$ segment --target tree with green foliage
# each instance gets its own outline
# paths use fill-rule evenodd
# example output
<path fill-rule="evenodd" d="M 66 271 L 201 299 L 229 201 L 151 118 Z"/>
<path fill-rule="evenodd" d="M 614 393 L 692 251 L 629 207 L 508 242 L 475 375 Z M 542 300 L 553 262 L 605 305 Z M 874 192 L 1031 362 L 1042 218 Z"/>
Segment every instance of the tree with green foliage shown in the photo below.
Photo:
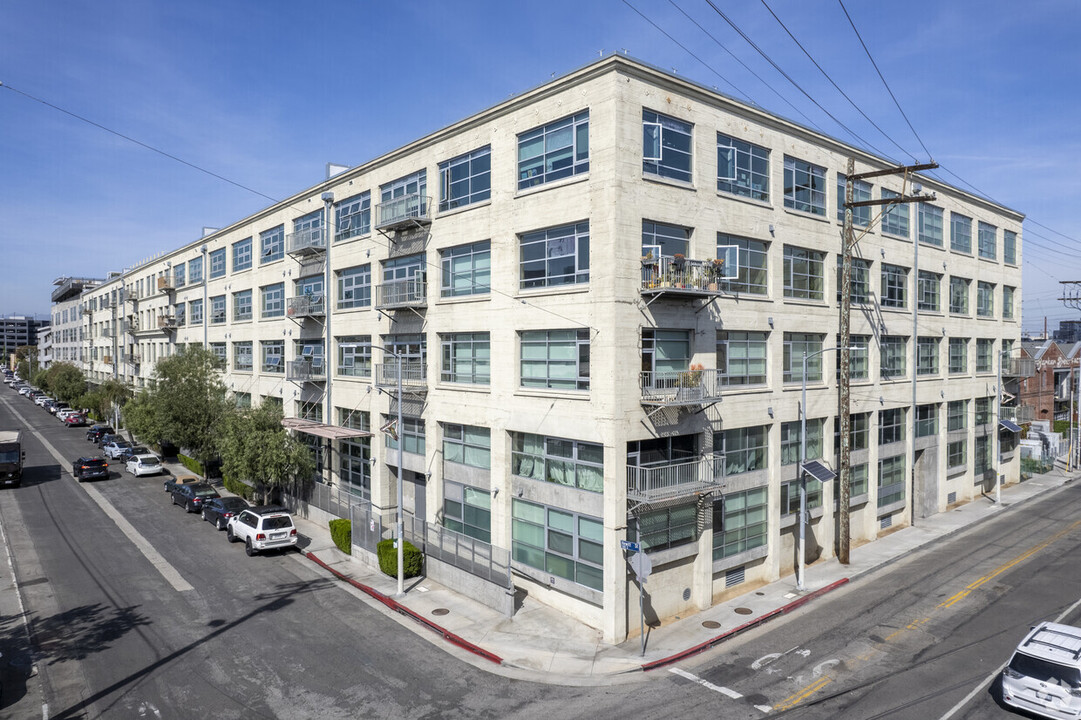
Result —
<path fill-rule="evenodd" d="M 77 398 L 74 404 L 81 408 L 88 408 L 95 419 L 108 421 L 112 419 L 114 408 L 123 404 L 130 396 L 130 390 L 122 383 L 114 379 L 110 379 L 95 387 Z"/>
<path fill-rule="evenodd" d="M 219 454 L 221 425 L 231 406 L 221 375 L 221 359 L 212 352 L 200 346 L 191 346 L 177 354 L 157 361 L 148 386 L 124 406 L 124 416 L 131 431 L 149 442 L 169 441 L 187 450 L 205 466 Z"/>
<path fill-rule="evenodd" d="M 71 363 L 63 362 L 57 362 L 41 373 L 35 381 L 41 388 L 57 399 L 65 402 L 72 403 L 86 393 L 87 381 L 81 370 Z"/>
<path fill-rule="evenodd" d="M 224 474 L 235 479 L 252 481 L 263 490 L 263 502 L 268 502 L 274 488 L 297 490 L 313 476 L 314 462 L 310 448 L 285 430 L 281 423 L 282 409 L 273 403 L 264 402 L 255 408 L 238 409 L 226 415 L 222 428 L 221 445 Z"/>

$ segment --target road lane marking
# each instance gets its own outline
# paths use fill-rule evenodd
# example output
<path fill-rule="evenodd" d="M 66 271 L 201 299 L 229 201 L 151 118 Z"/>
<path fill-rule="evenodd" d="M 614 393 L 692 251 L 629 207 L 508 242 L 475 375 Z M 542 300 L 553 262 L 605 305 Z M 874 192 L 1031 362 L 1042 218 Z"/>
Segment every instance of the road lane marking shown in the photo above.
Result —
<path fill-rule="evenodd" d="M 83 484 L 79 485 L 87 494 L 116 524 L 124 534 L 146 558 L 179 593 L 195 589 L 180 574 L 130 523 L 96 488 Z M 75 480 L 69 470 L 64 470 L 70 461 L 63 456 L 38 430 L 32 427 L 27 419 L 11 406 L 6 397 L 3 402 L 8 408 L 41 443 L 59 464 L 63 473 Z"/>
<path fill-rule="evenodd" d="M 696 675 L 682 670 L 678 668 L 670 668 L 669 672 L 701 685 L 706 688 L 724 695 L 733 699 L 741 699 L 743 695 L 726 687 L 716 685 L 696 676 Z"/>

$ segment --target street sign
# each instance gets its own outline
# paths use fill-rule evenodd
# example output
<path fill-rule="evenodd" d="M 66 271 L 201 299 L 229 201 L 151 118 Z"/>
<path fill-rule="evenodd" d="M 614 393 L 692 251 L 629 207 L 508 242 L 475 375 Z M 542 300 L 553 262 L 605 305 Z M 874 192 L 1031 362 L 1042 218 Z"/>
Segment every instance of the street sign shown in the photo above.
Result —
<path fill-rule="evenodd" d="M 625 551 L 640 552 L 640 544 L 636 542 L 633 542 L 625 540 L 621 540 L 620 543 L 621 549 Z"/>
<path fill-rule="evenodd" d="M 652 570 L 652 563 L 648 555 L 639 551 L 638 553 L 631 557 L 629 562 L 637 577 L 640 583 L 645 583 Z"/>

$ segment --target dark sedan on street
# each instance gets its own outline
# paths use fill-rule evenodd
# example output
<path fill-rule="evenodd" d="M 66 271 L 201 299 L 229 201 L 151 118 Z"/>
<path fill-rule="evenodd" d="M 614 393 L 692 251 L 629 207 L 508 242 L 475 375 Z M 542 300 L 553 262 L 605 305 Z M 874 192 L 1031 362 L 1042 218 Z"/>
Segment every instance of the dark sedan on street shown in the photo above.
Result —
<path fill-rule="evenodd" d="M 202 508 L 202 519 L 214 524 L 219 531 L 225 529 L 229 518 L 251 506 L 241 497 L 220 497 L 204 501 Z"/>
<path fill-rule="evenodd" d="M 204 501 L 220 497 L 219 493 L 209 483 L 194 483 L 183 485 L 174 485 L 170 492 L 172 503 L 180 505 L 188 512 L 198 512 L 201 508 Z"/>
<path fill-rule="evenodd" d="M 87 479 L 98 478 L 109 478 L 110 474 L 108 463 L 103 457 L 80 457 L 74 461 L 72 471 L 73 476 L 80 482 Z"/>
<path fill-rule="evenodd" d="M 111 426 L 103 424 L 96 424 L 87 429 L 86 438 L 88 441 L 97 443 L 101 436 L 105 434 L 110 434 L 115 432 Z"/>

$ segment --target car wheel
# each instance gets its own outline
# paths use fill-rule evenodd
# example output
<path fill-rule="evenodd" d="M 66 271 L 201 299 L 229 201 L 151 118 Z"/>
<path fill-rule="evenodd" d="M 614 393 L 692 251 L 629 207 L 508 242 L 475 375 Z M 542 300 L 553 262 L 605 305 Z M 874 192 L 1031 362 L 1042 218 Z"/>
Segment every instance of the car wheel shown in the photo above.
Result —
<path fill-rule="evenodd" d="M 237 542 L 237 539 L 232 530 L 232 529 L 227 527 L 227 540 L 231 543 Z"/>
<path fill-rule="evenodd" d="M 209 523 L 209 519 L 207 513 L 205 509 L 204 508 L 201 512 L 201 517 L 203 521 L 208 521 Z"/>
<path fill-rule="evenodd" d="M 219 518 L 216 523 L 216 527 L 219 531 L 223 529 L 225 529 L 225 524 L 222 518 L 219 517 Z"/>
<path fill-rule="evenodd" d="M 250 557 L 255 555 L 256 552 L 249 537 L 246 541 L 246 545 L 245 549 L 246 555 Z"/>
<path fill-rule="evenodd" d="M 177 504 L 176 497 L 174 494 L 170 494 L 171 499 L 171 503 L 172 505 L 176 505 Z"/>
<path fill-rule="evenodd" d="M 194 512 L 195 508 L 194 507 L 190 501 L 189 501 L 185 503 L 185 511 L 189 513 Z"/>

